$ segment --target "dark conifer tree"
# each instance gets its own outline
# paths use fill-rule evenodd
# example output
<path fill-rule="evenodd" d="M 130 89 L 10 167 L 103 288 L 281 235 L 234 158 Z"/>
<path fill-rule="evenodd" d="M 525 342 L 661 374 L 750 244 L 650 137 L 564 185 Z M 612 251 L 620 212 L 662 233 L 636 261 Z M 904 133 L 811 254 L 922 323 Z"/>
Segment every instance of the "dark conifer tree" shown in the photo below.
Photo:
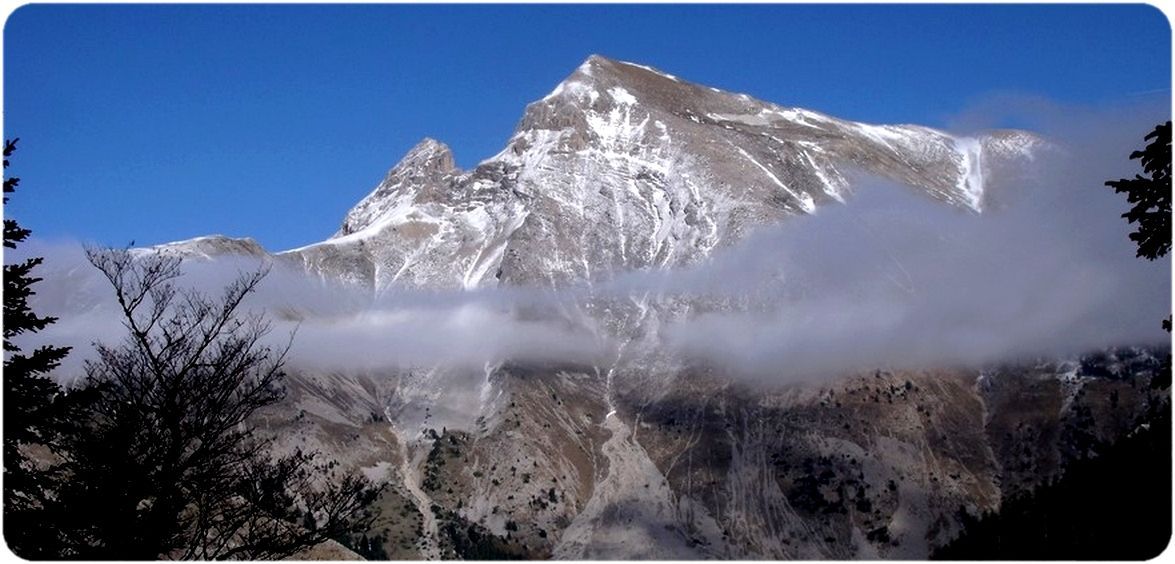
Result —
<path fill-rule="evenodd" d="M 29 457 L 29 449 L 47 449 L 56 443 L 64 419 L 59 411 L 61 390 L 58 384 L 47 376 L 69 352 L 69 347 L 43 346 L 27 353 L 11 340 L 18 335 L 38 332 L 56 321 L 54 317 L 41 316 L 32 311 L 27 300 L 35 294 L 33 286 L 41 280 L 31 273 L 44 259 L 37 257 L 4 266 L 3 347 L 7 357 L 4 363 L 3 380 L 4 386 L 3 407 L 4 537 L 14 551 L 22 556 L 35 557 L 42 554 L 45 526 L 40 522 L 47 497 L 52 488 L 53 471 L 44 464 Z M 3 247 L 13 250 L 30 235 L 30 230 L 22 227 L 14 219 L 5 218 Z M 19 185 L 19 178 L 7 175 L 4 180 L 4 204 Z M 16 148 L 16 139 L 5 141 L 3 167 L 7 172 L 10 157 Z"/>
<path fill-rule="evenodd" d="M 1145 176 L 1136 174 L 1134 178 L 1106 181 L 1106 185 L 1114 188 L 1116 193 L 1126 193 L 1128 203 L 1134 204 L 1130 210 L 1122 215 L 1129 223 L 1138 223 L 1137 230 L 1129 236 L 1138 245 L 1137 256 L 1152 261 L 1169 253 L 1172 238 L 1171 211 L 1172 122 L 1168 121 L 1155 127 L 1143 140 L 1150 141 L 1143 150 L 1135 151 L 1130 155 L 1130 159 L 1139 159 Z"/>
<path fill-rule="evenodd" d="M 1157 125 L 1143 140 L 1149 142 L 1143 149 L 1132 153 L 1130 159 L 1139 159 L 1144 172 L 1147 176 L 1136 174 L 1134 178 L 1106 181 L 1106 185 L 1114 188 L 1116 193 L 1126 193 L 1128 202 L 1135 205 L 1122 216 L 1130 223 L 1138 223 L 1138 229 L 1128 237 L 1137 243 L 1137 257 L 1155 260 L 1168 254 L 1172 245 L 1171 206 L 1172 188 L 1171 179 L 1172 157 L 1172 121 Z M 1168 355 L 1166 376 L 1151 382 L 1156 387 L 1170 387 L 1170 355 Z M 1172 319 L 1170 315 L 1162 321 L 1162 328 L 1170 333 L 1172 329 Z"/>

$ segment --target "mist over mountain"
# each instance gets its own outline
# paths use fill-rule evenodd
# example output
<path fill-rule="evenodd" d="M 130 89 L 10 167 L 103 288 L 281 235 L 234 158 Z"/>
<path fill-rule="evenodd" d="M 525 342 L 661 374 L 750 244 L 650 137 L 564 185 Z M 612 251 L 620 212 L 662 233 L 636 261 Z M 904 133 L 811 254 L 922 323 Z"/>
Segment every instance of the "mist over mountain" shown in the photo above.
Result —
<path fill-rule="evenodd" d="M 1132 174 L 1126 156 L 1166 109 L 1141 106 L 1113 113 L 1067 112 L 1038 132 L 993 129 L 954 134 L 921 126 L 858 123 L 701 86 L 650 67 L 592 56 L 544 98 L 529 105 L 503 151 L 465 172 L 439 140 L 423 139 L 345 217 L 333 237 L 301 248 L 271 253 L 250 239 L 211 236 L 133 251 L 182 255 L 188 284 L 212 292 L 238 272 L 267 266 L 271 273 L 248 305 L 273 318 L 275 344 L 297 330 L 289 365 L 294 379 L 285 422 L 273 425 L 289 445 L 314 445 L 394 486 L 382 502 L 423 531 L 407 543 L 389 540 L 388 549 L 404 557 L 471 556 L 470 545 L 527 557 L 636 558 L 922 557 L 957 533 L 958 512 L 997 508 L 1002 498 L 1054 476 L 1093 439 L 1120 436 L 1151 393 L 1141 384 L 1159 368 L 1153 348 L 1169 342 L 1158 324 L 1170 302 L 1170 263 L 1137 261 L 1120 215 L 1125 205 L 1101 182 Z M 37 338 L 77 347 L 59 377 L 77 375 L 89 342 L 120 334 L 107 290 L 73 244 L 27 244 L 20 252 L 48 258 L 34 308 L 62 320 Z M 1097 378 L 1083 357 L 1104 354 L 1110 372 L 1136 378 Z M 1127 407 L 1090 421 L 1110 392 Z M 412 536 L 390 524 L 389 539 Z"/>

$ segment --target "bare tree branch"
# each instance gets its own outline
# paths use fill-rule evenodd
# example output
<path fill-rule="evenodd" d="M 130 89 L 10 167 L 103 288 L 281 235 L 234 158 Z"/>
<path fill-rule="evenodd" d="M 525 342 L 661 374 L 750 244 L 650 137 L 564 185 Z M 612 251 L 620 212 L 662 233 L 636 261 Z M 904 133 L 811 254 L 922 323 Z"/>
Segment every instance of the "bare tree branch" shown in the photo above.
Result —
<path fill-rule="evenodd" d="M 369 508 L 379 491 L 359 475 L 339 475 L 332 464 L 319 464 L 314 453 L 275 456 L 272 438 L 258 434 L 250 422 L 256 412 L 283 399 L 284 363 L 294 335 L 276 352 L 264 343 L 272 328 L 263 316 L 240 311 L 244 302 L 266 276 L 267 269 L 239 275 L 217 299 L 175 284 L 181 274 L 179 258 L 154 254 L 136 255 L 125 249 L 87 249 L 87 256 L 111 284 L 128 334 L 121 346 L 97 345 L 98 359 L 87 363 L 88 417 L 65 451 L 70 479 L 58 495 L 64 555 L 80 558 L 155 559 L 159 558 L 264 559 L 285 557 L 332 538 L 342 538 L 366 529 L 374 518 Z"/>

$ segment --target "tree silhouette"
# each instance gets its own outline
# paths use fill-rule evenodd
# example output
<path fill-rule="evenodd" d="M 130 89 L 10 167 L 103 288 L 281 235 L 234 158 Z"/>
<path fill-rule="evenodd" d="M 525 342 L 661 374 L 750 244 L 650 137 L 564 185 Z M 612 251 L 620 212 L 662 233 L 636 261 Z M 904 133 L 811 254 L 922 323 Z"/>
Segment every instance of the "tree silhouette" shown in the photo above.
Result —
<path fill-rule="evenodd" d="M 1172 122 L 1168 121 L 1155 127 L 1143 140 L 1150 141 L 1143 150 L 1132 152 L 1130 159 L 1139 159 L 1146 177 L 1136 174 L 1134 178 L 1106 181 L 1106 185 L 1114 188 L 1116 193 L 1126 193 L 1128 202 L 1135 205 L 1128 212 L 1122 215 L 1131 224 L 1138 223 L 1137 230 L 1128 237 L 1138 245 L 1137 256 L 1152 261 L 1167 254 L 1171 247 L 1172 228 L 1171 223 L 1171 164 Z"/>
<path fill-rule="evenodd" d="M 30 448 L 50 446 L 56 443 L 65 418 L 60 409 L 60 386 L 47 376 L 69 352 L 69 347 L 42 346 L 27 354 L 10 339 L 19 335 L 38 332 L 55 322 L 56 318 L 38 315 L 29 307 L 28 299 L 35 294 L 33 286 L 42 279 L 33 276 L 32 272 L 44 259 L 37 257 L 4 266 L 3 346 L 6 356 L 3 373 L 4 475 L 4 536 L 12 549 L 21 555 L 34 556 L 40 552 L 46 529 L 40 521 L 54 474 L 51 469 L 42 468 L 27 454 Z M 14 249 L 32 233 L 12 219 L 4 219 L 4 247 Z M 21 181 L 16 177 L 5 177 L 3 203 L 6 203 Z M 17 139 L 5 140 L 3 166 L 7 171 L 10 157 L 16 148 Z"/>
<path fill-rule="evenodd" d="M 120 346 L 97 345 L 97 359 L 86 363 L 85 414 L 79 432 L 69 436 L 62 449 L 63 469 L 70 477 L 59 485 L 51 512 L 62 557 L 89 559 L 278 559 L 325 541 L 365 531 L 375 517 L 369 509 L 379 490 L 359 475 L 339 473 L 334 462 L 320 462 L 313 453 L 276 454 L 274 439 L 253 427 L 253 415 L 284 398 L 284 350 L 274 351 L 262 343 L 271 327 L 262 316 L 240 313 L 241 304 L 263 279 L 265 271 L 240 276 L 217 299 L 176 285 L 181 259 L 157 254 L 134 255 L 126 249 L 86 249 L 89 258 L 111 284 L 128 335 Z"/>
<path fill-rule="evenodd" d="M 1172 239 L 1171 212 L 1172 121 L 1156 126 L 1152 132 L 1145 136 L 1144 141 L 1150 141 L 1143 150 L 1131 153 L 1130 159 L 1140 159 L 1143 170 L 1150 178 L 1136 174 L 1135 178 L 1106 181 L 1106 185 L 1114 188 L 1116 193 L 1126 193 L 1128 202 L 1135 204 L 1130 211 L 1122 215 L 1130 223 L 1138 223 L 1138 229 L 1128 237 L 1138 245 L 1136 256 L 1153 260 L 1164 256 L 1170 251 Z M 1165 376 L 1151 382 L 1154 387 L 1166 388 L 1170 386 L 1171 374 L 1171 356 L 1167 354 Z M 1162 322 L 1162 328 L 1170 333 L 1172 329 L 1172 318 L 1169 314 Z"/>

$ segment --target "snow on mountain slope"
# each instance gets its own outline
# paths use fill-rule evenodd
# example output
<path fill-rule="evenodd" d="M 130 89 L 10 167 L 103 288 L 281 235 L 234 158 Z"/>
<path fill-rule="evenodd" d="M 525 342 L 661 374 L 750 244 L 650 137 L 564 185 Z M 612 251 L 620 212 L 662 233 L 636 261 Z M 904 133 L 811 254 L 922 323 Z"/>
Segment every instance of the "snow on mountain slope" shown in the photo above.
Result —
<path fill-rule="evenodd" d="M 132 249 L 132 253 L 138 254 L 157 251 L 163 254 L 178 256 L 186 259 L 193 258 L 212 259 L 219 256 L 236 256 L 265 257 L 267 254 L 263 247 L 252 238 L 234 238 L 221 235 L 211 235 L 186 240 L 167 243 L 148 248 Z"/>
<path fill-rule="evenodd" d="M 1030 159 L 1044 142 L 1029 133 L 997 130 L 976 138 L 959 138 L 923 126 L 858 124 L 800 108 L 789 108 L 694 84 L 645 66 L 591 56 L 547 96 L 529 105 L 505 148 L 470 171 L 457 170 L 448 146 L 428 138 L 418 144 L 388 174 L 383 181 L 348 213 L 338 233 L 323 242 L 279 253 L 279 257 L 326 278 L 351 282 L 378 293 L 391 286 L 465 288 L 499 284 L 554 284 L 599 279 L 625 269 L 689 265 L 740 239 L 754 226 L 816 211 L 822 206 L 848 199 L 855 180 L 871 175 L 903 183 L 945 203 L 978 212 L 984 208 L 988 177 Z M 193 239 L 191 255 L 204 255 L 208 245 Z"/>

